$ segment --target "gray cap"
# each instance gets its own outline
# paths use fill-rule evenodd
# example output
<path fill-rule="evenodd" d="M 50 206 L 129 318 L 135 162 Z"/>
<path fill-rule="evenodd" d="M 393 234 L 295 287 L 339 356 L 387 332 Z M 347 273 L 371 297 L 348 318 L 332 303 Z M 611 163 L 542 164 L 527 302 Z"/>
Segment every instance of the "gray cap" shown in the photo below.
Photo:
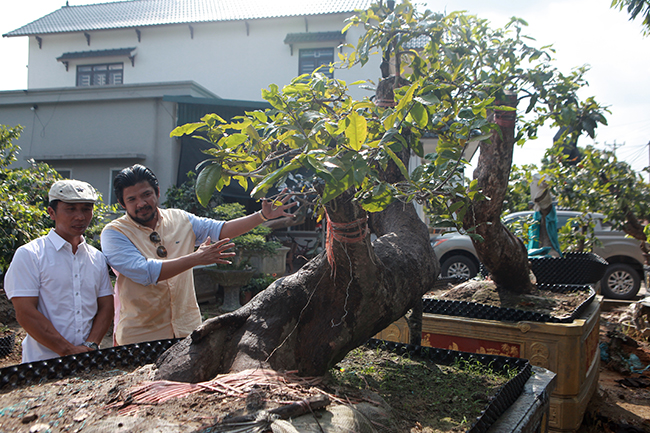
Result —
<path fill-rule="evenodd" d="M 94 203 L 97 199 L 97 194 L 94 188 L 89 184 L 83 181 L 66 179 L 55 182 L 50 189 L 49 194 L 49 201 L 59 200 L 64 202 L 73 203 L 81 202 Z"/>

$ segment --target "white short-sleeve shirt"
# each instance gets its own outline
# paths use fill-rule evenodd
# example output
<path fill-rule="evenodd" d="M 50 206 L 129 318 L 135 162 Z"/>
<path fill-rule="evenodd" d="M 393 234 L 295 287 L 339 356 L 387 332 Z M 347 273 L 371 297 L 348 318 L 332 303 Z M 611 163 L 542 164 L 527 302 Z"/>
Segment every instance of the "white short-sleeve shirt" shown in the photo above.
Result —
<path fill-rule="evenodd" d="M 89 335 L 93 321 L 98 309 L 97 298 L 113 295 L 113 290 L 110 280 L 106 260 L 102 253 L 82 240 L 75 255 L 72 251 L 72 246 L 52 229 L 49 234 L 20 247 L 16 252 L 4 279 L 4 289 L 9 299 L 16 297 L 38 297 L 37 309 L 46 317 L 63 337 L 74 345 L 81 345 Z M 22 343 L 23 363 L 59 357 L 59 355 L 39 343 L 28 335 Z"/>

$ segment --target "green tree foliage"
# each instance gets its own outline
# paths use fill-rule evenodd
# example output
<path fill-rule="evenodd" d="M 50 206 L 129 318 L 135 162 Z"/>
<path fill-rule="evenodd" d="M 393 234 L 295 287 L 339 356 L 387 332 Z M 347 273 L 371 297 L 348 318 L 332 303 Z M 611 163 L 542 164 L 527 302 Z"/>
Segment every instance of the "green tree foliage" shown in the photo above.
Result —
<path fill-rule="evenodd" d="M 245 207 L 239 203 L 224 203 L 221 194 L 215 189 L 211 190 L 212 194 L 205 206 L 200 203 L 196 188 L 196 176 L 194 172 L 189 172 L 187 181 L 179 187 L 173 186 L 167 190 L 167 198 L 163 205 L 169 208 L 175 208 L 182 209 L 195 215 L 212 219 L 226 221 L 246 216 Z M 243 235 L 233 239 L 238 251 L 250 254 L 273 254 L 282 244 L 268 240 L 272 232 L 270 228 L 260 225 Z"/>
<path fill-rule="evenodd" d="M 245 207 L 239 203 L 223 203 L 223 198 L 216 189 L 212 189 L 212 195 L 205 206 L 200 203 L 195 186 L 195 173 L 189 171 L 188 180 L 179 187 L 174 186 L 167 190 L 167 200 L 163 203 L 165 207 L 182 209 L 195 215 L 212 219 L 226 221 L 246 216 Z M 245 234 L 233 239 L 237 249 L 242 252 L 264 254 L 273 254 L 281 245 L 277 242 L 268 240 L 273 230 L 261 224 Z"/>
<path fill-rule="evenodd" d="M 650 185 L 624 161 L 619 161 L 613 152 L 597 149 L 592 146 L 588 146 L 582 150 L 580 161 L 570 162 L 560 149 L 554 148 L 549 149 L 543 162 L 542 171 L 546 176 L 554 194 L 557 198 L 559 206 L 585 212 L 600 212 L 606 215 L 615 228 L 624 230 L 630 235 L 639 239 L 643 238 L 633 226 L 650 219 Z"/>
<path fill-rule="evenodd" d="M 233 239 L 237 249 L 245 255 L 255 254 L 272 255 L 281 245 L 279 242 L 268 240 L 273 230 L 263 225 L 259 225 L 245 234 Z M 246 215 L 244 206 L 239 203 L 227 203 L 214 207 L 215 219 L 226 221 L 242 217 Z"/>
<path fill-rule="evenodd" d="M 530 184 L 532 181 L 532 175 L 537 172 L 537 167 L 534 164 L 521 166 L 513 165 L 511 170 L 508 189 L 503 207 L 503 215 L 515 212 L 530 210 L 532 202 L 531 195 Z"/>
<path fill-rule="evenodd" d="M 644 28 L 643 34 L 647 36 L 650 32 L 650 0 L 612 0 L 611 7 L 621 10 L 626 9 L 630 16 L 630 20 L 634 20 L 640 15 L 643 19 L 642 24 Z"/>
<path fill-rule="evenodd" d="M 4 125 L 0 125 L 0 270 L 6 271 L 17 248 L 47 233 L 54 225 L 47 212 L 49 190 L 53 182 L 62 178 L 59 174 L 45 163 L 37 163 L 32 160 L 28 168 L 10 168 L 11 164 L 16 161 L 20 148 L 13 141 L 18 139 L 22 130 L 21 126 L 10 128 Z M 116 211 L 115 207 L 111 208 L 104 205 L 100 198 L 95 206 L 94 215 L 85 236 L 87 241 L 99 249 L 99 235 L 104 225 L 108 222 L 107 217 L 112 213 Z"/>
<path fill-rule="evenodd" d="M 173 186 L 168 189 L 166 193 L 166 200 L 162 205 L 168 208 L 176 208 L 185 210 L 197 216 L 217 219 L 218 214 L 215 210 L 215 207 L 223 203 L 223 199 L 219 191 L 213 190 L 211 195 L 206 205 L 202 205 L 199 201 L 195 190 L 196 175 L 193 171 L 187 172 L 188 180 L 179 186 Z"/>
<path fill-rule="evenodd" d="M 573 160 L 566 154 L 562 145 L 558 143 L 547 151 L 540 170 L 534 164 L 520 168 L 514 167 L 509 184 L 508 206 L 504 208 L 504 214 L 525 209 L 530 199 L 530 185 L 533 174 L 538 172 L 545 180 L 557 202 L 557 207 L 583 212 L 583 215 L 571 220 L 567 226 L 560 228 L 559 237 L 563 251 L 590 251 L 597 242 L 594 232 L 594 223 L 587 214 L 593 212 L 603 213 L 615 229 L 622 230 L 640 240 L 645 240 L 644 229 L 648 233 L 647 223 L 650 218 L 650 185 L 624 161 L 619 161 L 612 151 L 600 150 L 592 146 L 578 147 L 579 159 Z M 527 236 L 527 227 L 510 227 L 512 232 L 525 239 Z"/>
<path fill-rule="evenodd" d="M 366 30 L 349 56 L 341 55 L 341 68 L 366 63 L 374 52 L 392 61 L 400 87 L 395 89 L 395 107 L 378 107 L 371 100 L 355 101 L 348 94 L 348 83 L 316 73 L 299 76 L 281 90 L 276 84 L 263 91 L 263 96 L 274 108 L 250 113 L 227 122 L 215 114 L 206 115 L 200 122 L 181 126 L 172 131 L 172 136 L 193 135 L 213 145 L 197 179 L 197 194 L 202 204 L 206 204 L 215 189 L 220 190 L 234 179 L 247 189 L 249 181 L 254 183 L 253 196 L 259 198 L 300 168 L 312 172 L 323 205 L 351 188 L 358 202 L 369 212 L 379 211 L 395 200 L 424 202 L 434 200 L 447 209 L 448 217 L 461 222 L 469 200 L 482 198 L 475 182 L 461 183 L 462 152 L 471 140 L 483 140 L 499 127 L 487 119 L 490 111 L 506 112 L 513 109 L 500 105 L 507 91 L 516 93 L 525 108 L 517 138 L 521 142 L 536 136 L 537 128 L 548 121 L 555 127 L 565 127 L 571 134 L 592 133 L 598 123 L 604 123 L 603 108 L 591 98 L 581 101 L 575 93 L 584 85 L 586 68 L 579 68 L 566 75 L 551 67 L 551 47 L 533 48 L 521 33 L 525 21 L 515 18 L 503 29 L 492 29 L 486 20 L 460 13 L 445 14 L 419 11 L 408 1 L 403 1 L 392 10 L 380 3 L 350 19 L 346 27 L 359 26 Z M 426 163 L 409 173 L 399 154 L 403 149 L 425 158 Z M 420 139 L 425 132 L 439 137 L 436 153 L 424 156 Z M 391 181 L 384 172 L 393 161 L 405 180 Z"/>
<path fill-rule="evenodd" d="M 0 267 L 4 272 L 8 267 L 17 248 L 46 233 L 52 225 L 46 210 L 49 188 L 54 181 L 60 178 L 57 172 L 42 163 L 37 164 L 32 161 L 30 167 L 26 169 L 12 169 L 8 167 L 16 161 L 19 148 L 13 141 L 18 139 L 23 128 L 19 126 L 9 128 L 0 124 Z"/>

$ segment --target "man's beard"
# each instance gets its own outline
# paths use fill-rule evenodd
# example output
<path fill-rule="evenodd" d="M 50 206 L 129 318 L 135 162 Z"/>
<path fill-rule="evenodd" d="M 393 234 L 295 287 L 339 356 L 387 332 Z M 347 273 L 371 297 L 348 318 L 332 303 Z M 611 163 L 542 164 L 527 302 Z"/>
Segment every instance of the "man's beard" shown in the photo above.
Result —
<path fill-rule="evenodd" d="M 133 220 L 139 224 L 144 225 L 145 225 L 152 220 L 153 220 L 157 213 L 156 211 L 152 211 L 149 217 L 144 219 L 143 218 L 139 218 L 134 215 L 130 214 L 129 215 Z M 149 210 L 152 207 L 148 207 Z"/>

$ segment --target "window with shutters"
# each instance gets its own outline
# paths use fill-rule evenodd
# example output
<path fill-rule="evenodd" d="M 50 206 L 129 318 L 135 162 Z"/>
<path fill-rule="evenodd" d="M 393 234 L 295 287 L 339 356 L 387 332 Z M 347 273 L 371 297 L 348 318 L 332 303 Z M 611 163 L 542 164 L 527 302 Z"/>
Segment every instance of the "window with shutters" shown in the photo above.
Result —
<path fill-rule="evenodd" d="M 123 72 L 124 68 L 123 63 L 112 63 L 108 64 L 84 65 L 77 66 L 77 87 L 114 85 L 123 84 Z"/>
<path fill-rule="evenodd" d="M 299 54 L 299 75 L 306 74 L 310 74 L 321 65 L 327 66 L 334 61 L 334 48 L 319 48 L 315 49 L 300 49 Z M 333 78 L 333 74 L 329 72 L 329 68 L 325 67 L 318 71 L 331 78 Z"/>

